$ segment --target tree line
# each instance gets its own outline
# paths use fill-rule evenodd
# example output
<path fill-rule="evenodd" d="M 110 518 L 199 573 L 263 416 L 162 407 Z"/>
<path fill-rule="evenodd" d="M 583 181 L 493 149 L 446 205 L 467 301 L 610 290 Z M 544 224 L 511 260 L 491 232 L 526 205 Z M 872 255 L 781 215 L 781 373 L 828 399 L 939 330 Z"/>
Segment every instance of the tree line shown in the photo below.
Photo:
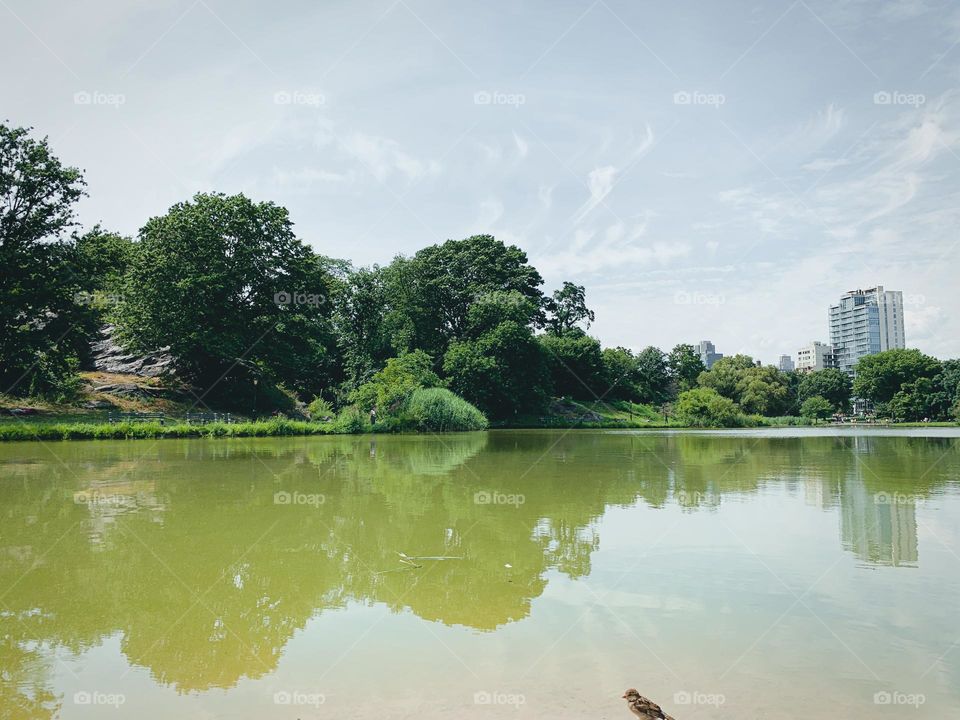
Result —
<path fill-rule="evenodd" d="M 201 193 L 146 221 L 134 239 L 97 226 L 83 231 L 76 221 L 76 204 L 87 192 L 82 172 L 59 162 L 46 140 L 32 137 L 30 129 L 0 125 L 0 264 L 0 393 L 68 400 L 80 391 L 78 371 L 91 364 L 91 344 L 104 324 L 113 325 L 116 338 L 131 352 L 169 351 L 176 376 L 191 387 L 198 401 L 256 414 L 303 402 L 321 417 L 351 411 L 354 423 L 372 410 L 387 411 L 409 402 L 412 391 L 437 388 L 457 394 L 495 421 L 542 414 L 553 396 L 590 401 L 674 404 L 675 414 L 697 424 L 736 424 L 751 415 L 824 415 L 847 409 L 851 392 L 874 400 L 904 419 L 942 418 L 956 412 L 958 361 L 943 363 L 912 350 L 888 363 L 865 358 L 854 386 L 842 372 L 827 370 L 802 377 L 757 364 L 747 355 L 721 359 L 708 372 L 691 345 L 679 344 L 670 350 L 605 348 L 587 332 L 595 317 L 587 304 L 585 287 L 570 281 L 546 295 L 543 278 L 521 249 L 484 234 L 432 245 L 382 266 L 361 267 L 317 253 L 295 233 L 287 210 L 271 202 L 257 202 L 241 194 Z M 423 410 L 448 401 L 436 393 L 419 396 Z M 469 407 L 447 405 L 450 416 L 471 416 Z"/>

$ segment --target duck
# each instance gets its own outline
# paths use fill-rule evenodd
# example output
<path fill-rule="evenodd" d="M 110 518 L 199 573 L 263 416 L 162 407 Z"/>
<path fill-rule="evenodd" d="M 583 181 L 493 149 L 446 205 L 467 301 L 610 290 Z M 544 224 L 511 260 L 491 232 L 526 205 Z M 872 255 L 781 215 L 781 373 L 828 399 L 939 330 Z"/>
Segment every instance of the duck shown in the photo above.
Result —
<path fill-rule="evenodd" d="M 642 720 L 673 720 L 675 719 L 663 712 L 659 705 L 647 698 L 643 696 L 634 688 L 629 688 L 621 697 L 627 701 L 628 709 L 635 715 Z"/>

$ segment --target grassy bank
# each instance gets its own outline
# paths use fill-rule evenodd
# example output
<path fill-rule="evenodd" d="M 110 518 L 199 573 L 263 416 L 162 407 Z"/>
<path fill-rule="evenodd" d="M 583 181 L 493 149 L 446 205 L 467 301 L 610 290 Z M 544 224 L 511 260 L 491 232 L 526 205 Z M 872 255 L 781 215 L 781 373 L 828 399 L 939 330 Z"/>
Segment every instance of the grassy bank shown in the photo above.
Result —
<path fill-rule="evenodd" d="M 27 423 L 14 421 L 0 424 L 0 441 L 122 439 L 225 437 L 296 436 L 328 434 L 335 432 L 330 424 L 282 419 L 233 423 L 216 423 L 200 424 L 144 422 L 122 422 L 116 423 L 36 421 Z"/>

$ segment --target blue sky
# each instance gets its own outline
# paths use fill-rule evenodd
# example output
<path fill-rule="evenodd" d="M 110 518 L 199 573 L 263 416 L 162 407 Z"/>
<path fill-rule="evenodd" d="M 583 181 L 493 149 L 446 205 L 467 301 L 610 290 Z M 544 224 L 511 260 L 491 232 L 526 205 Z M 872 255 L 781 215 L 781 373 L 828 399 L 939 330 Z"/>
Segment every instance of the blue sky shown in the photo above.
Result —
<path fill-rule="evenodd" d="M 525 249 L 552 289 L 566 279 L 585 285 L 598 318 L 592 329 L 605 345 L 660 346 L 711 338 L 722 353 L 747 352 L 770 363 L 812 339 L 827 340 L 827 306 L 846 290 L 878 284 L 905 292 L 907 344 L 943 358 L 960 356 L 958 197 L 960 154 L 960 6 L 932 0 L 868 0 L 737 2 L 626 2 L 621 0 L 473 3 L 408 0 L 273 3 L 215 0 L 56 3 L 43 0 L 1 0 L 0 46 L 5 62 L 2 116 L 46 134 L 63 160 L 86 169 L 90 195 L 81 205 L 81 219 L 133 235 L 146 219 L 199 191 L 241 192 L 288 207 L 299 236 L 323 253 L 371 265 L 446 239 L 487 232 Z"/>

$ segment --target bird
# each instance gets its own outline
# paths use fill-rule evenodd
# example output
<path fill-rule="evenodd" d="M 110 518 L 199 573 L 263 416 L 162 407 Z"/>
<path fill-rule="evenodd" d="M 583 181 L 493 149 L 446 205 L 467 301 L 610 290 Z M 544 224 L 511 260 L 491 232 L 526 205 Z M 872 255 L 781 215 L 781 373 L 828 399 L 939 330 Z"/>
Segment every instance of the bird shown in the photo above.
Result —
<path fill-rule="evenodd" d="M 628 708 L 632 713 L 642 720 L 673 720 L 675 719 L 664 713 L 658 704 L 643 696 L 634 688 L 630 688 L 623 694 L 622 698 L 626 700 Z"/>

